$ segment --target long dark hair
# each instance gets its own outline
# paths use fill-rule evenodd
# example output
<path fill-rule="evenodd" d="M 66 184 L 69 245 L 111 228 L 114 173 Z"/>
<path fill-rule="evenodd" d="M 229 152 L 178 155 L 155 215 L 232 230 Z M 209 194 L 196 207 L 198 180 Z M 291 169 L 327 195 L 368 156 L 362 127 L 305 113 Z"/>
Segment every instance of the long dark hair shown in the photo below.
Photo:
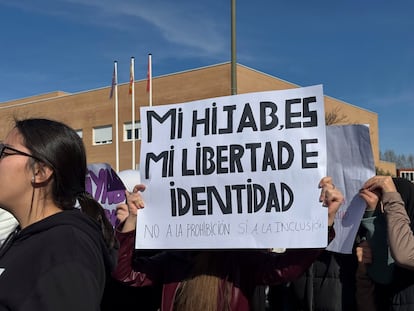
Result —
<path fill-rule="evenodd" d="M 63 210 L 73 209 L 77 199 L 83 212 L 99 222 L 104 235 L 104 239 L 109 247 L 115 246 L 115 239 L 112 226 L 106 217 L 102 206 L 89 195 L 85 192 L 85 180 L 87 169 L 86 151 L 82 140 L 74 130 L 65 124 L 60 122 L 47 119 L 35 118 L 28 118 L 30 119 L 15 120 L 15 127 L 22 136 L 24 145 L 29 150 L 36 160 L 35 161 L 39 160 L 48 166 L 53 170 L 52 181 L 52 198 L 55 204 Z"/>

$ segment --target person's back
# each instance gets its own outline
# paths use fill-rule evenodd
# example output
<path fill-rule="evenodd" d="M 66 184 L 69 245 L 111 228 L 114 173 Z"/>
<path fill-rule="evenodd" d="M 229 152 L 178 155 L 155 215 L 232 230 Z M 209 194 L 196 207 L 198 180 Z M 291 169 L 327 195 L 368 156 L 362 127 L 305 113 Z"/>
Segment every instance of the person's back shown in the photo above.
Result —
<path fill-rule="evenodd" d="M 352 311 L 356 310 L 355 291 L 355 282 L 356 260 L 355 255 L 351 254 L 342 254 L 324 251 L 301 277 L 287 284 L 270 287 L 268 298 L 270 306 L 270 310 L 279 311 L 283 310 L 288 311 Z"/>

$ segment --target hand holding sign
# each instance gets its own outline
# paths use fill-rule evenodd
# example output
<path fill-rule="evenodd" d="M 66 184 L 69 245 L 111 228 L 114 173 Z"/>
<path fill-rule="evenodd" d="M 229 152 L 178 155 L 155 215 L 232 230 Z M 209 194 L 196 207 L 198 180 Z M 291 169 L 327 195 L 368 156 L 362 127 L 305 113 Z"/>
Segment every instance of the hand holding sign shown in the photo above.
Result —
<path fill-rule="evenodd" d="M 383 194 L 389 192 L 397 192 L 396 186 L 391 176 L 374 176 L 367 180 L 363 185 L 359 192 L 360 197 L 366 202 L 366 211 L 373 211 L 377 208 L 380 209 L 381 214 L 385 211 L 383 209 L 382 198 Z M 379 201 L 382 204 L 378 205 Z"/>
<path fill-rule="evenodd" d="M 122 232 L 127 232 L 135 229 L 136 225 L 138 210 L 144 208 L 144 202 L 140 192 L 144 191 L 145 189 L 145 185 L 143 184 L 139 184 L 135 186 L 134 187 L 133 192 L 129 192 L 127 189 L 125 192 L 126 198 L 126 202 L 128 207 L 128 211 L 129 213 L 122 228 Z"/>
<path fill-rule="evenodd" d="M 328 226 L 332 226 L 334 222 L 335 216 L 340 207 L 344 202 L 344 198 L 342 193 L 335 186 L 332 181 L 332 177 L 325 177 L 320 180 L 319 187 L 322 188 L 321 193 L 319 200 L 324 206 L 328 207 Z"/>
<path fill-rule="evenodd" d="M 116 206 L 116 216 L 119 224 L 125 221 L 129 214 L 128 205 L 125 203 L 121 203 Z"/>

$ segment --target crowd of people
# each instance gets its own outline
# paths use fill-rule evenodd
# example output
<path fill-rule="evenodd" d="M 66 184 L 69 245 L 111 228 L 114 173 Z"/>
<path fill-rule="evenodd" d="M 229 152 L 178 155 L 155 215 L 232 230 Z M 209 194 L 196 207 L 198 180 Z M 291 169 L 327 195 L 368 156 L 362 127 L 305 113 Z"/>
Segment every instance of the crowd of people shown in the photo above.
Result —
<path fill-rule="evenodd" d="M 156 311 L 217 310 L 221 311 L 244 310 L 262 311 L 325 310 L 335 311 L 358 310 L 414 310 L 414 241 L 413 228 L 414 206 L 414 184 L 404 179 L 387 176 L 375 176 L 364 182 L 359 194 L 367 204 L 355 242 L 354 254 L 341 254 L 323 249 L 289 249 L 279 252 L 268 250 L 156 250 L 152 251 L 134 250 L 136 223 L 140 210 L 146 206 L 141 193 L 146 186 L 139 183 L 126 191 L 126 202 L 117 207 L 118 226 L 114 229 L 106 217 L 102 206 L 85 191 L 87 160 L 82 140 L 73 129 L 62 123 L 52 120 L 31 118 L 16 121 L 0 146 L 0 310 L 103 310 L 107 311 L 127 309 Z M 334 222 L 336 214 L 345 198 L 329 176 L 319 181 L 321 205 L 327 207 L 328 221 L 328 242 L 335 238 Z"/>

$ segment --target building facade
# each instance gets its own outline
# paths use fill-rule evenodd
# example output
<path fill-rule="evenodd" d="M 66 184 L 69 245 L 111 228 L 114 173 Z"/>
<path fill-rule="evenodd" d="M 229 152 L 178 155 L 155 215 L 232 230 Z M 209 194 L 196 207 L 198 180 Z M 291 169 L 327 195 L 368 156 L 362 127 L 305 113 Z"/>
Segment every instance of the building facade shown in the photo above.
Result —
<path fill-rule="evenodd" d="M 3 125 L 0 129 L 0 136 L 4 137 L 13 123 L 13 118 L 43 117 L 62 121 L 75 129 L 82 138 L 85 144 L 89 163 L 105 162 L 116 168 L 118 162 L 118 170 L 124 170 L 139 167 L 140 143 L 140 106 L 149 106 L 149 100 L 146 88 L 146 80 L 135 81 L 135 111 L 134 115 L 135 123 L 134 127 L 136 140 L 132 143 L 132 102 L 128 83 L 118 85 L 118 131 L 115 127 L 115 109 L 114 98 L 109 98 L 110 86 L 72 94 L 59 91 L 6 102 L 0 104 L 0 119 Z M 152 78 L 152 105 L 161 105 L 185 102 L 215 97 L 231 95 L 231 65 L 230 62 Z M 340 125 L 349 124 L 369 124 L 372 148 L 375 165 L 383 171 L 396 175 L 395 163 L 380 161 L 379 153 L 378 114 L 325 95 L 325 112 L 329 123 Z M 244 93 L 295 88 L 300 86 L 238 64 L 237 69 L 237 94 Z M 132 150 L 135 145 L 135 160 L 132 159 Z M 116 133 L 118 133 L 118 153 L 116 146 Z"/>
<path fill-rule="evenodd" d="M 396 176 L 399 177 L 404 178 L 412 182 L 414 182 L 414 169 L 412 168 L 399 168 L 401 169 L 397 169 L 397 171 Z"/>

